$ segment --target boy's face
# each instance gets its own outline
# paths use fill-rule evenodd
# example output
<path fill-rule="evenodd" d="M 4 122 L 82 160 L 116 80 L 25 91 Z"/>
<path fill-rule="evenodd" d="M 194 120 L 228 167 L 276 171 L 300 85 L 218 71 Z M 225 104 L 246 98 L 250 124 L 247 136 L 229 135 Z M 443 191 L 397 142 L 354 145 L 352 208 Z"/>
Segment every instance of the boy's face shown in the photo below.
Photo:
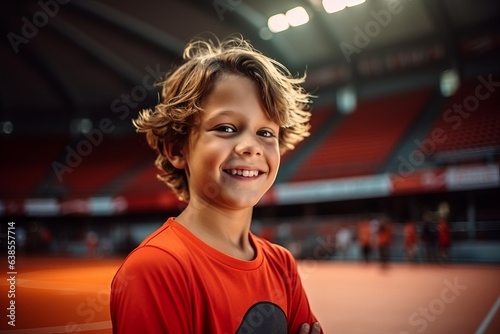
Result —
<path fill-rule="evenodd" d="M 279 126 L 269 118 L 262 104 L 256 84 L 247 78 L 233 75 L 226 75 L 218 79 L 211 94 L 207 98 L 204 105 L 204 111 L 199 122 L 190 134 L 187 146 L 184 153 L 190 193 L 190 201 L 196 200 L 214 205 L 218 205 L 227 209 L 239 209 L 253 207 L 274 182 L 278 169 L 280 160 L 279 143 Z"/>

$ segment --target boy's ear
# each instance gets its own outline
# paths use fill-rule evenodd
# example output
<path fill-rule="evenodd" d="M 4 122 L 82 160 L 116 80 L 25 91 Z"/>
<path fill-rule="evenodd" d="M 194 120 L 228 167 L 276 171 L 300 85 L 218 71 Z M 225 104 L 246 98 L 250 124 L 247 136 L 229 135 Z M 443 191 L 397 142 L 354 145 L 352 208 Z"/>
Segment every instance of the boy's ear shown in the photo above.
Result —
<path fill-rule="evenodd" d="M 185 157 L 182 146 L 178 143 L 164 142 L 163 145 L 163 149 L 164 153 L 169 161 L 175 168 L 180 169 L 184 169 L 186 166 L 186 162 Z"/>

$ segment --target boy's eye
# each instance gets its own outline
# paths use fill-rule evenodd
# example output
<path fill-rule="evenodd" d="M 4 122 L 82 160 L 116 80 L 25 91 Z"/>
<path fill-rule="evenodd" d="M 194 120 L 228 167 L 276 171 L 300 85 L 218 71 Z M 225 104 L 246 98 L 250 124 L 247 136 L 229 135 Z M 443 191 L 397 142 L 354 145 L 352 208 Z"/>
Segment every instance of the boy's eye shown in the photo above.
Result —
<path fill-rule="evenodd" d="M 260 130 L 259 132 L 258 130 L 258 135 L 265 137 L 275 137 L 273 133 L 271 131 L 267 130 Z"/>
<path fill-rule="evenodd" d="M 217 126 L 215 130 L 222 132 L 228 133 L 232 133 L 236 132 L 236 129 L 230 126 L 226 125 L 221 125 L 223 126 Z"/>

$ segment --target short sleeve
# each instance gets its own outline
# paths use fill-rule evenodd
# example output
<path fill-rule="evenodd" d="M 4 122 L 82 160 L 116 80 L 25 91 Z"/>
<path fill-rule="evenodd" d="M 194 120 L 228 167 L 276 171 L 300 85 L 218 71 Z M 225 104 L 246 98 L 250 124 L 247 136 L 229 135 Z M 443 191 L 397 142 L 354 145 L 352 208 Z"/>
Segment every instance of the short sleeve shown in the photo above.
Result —
<path fill-rule="evenodd" d="M 144 246 L 137 249 L 129 255 L 117 272 L 112 282 L 110 308 L 114 334 L 161 333 L 192 333 L 191 304 L 188 276 L 185 269 L 173 255 L 164 250 L 151 246 Z"/>
<path fill-rule="evenodd" d="M 290 289 L 291 299 L 288 319 L 289 323 L 290 333 L 294 334 L 299 333 L 301 325 L 305 323 L 311 324 L 318 321 L 317 320 L 312 311 L 305 291 L 302 285 L 301 279 L 297 268 L 297 264 L 293 256 L 286 250 L 285 256 L 288 271 L 287 276 L 287 284 L 289 284 Z"/>

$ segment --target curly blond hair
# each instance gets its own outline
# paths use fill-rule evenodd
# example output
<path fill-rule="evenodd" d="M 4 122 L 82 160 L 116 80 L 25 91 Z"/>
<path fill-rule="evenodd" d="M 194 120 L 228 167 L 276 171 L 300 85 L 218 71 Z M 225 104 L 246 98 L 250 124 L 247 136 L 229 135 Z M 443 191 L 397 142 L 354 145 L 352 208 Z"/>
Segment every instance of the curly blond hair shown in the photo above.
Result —
<path fill-rule="evenodd" d="M 197 38 L 188 43 L 183 54 L 183 64 L 168 75 L 165 81 L 161 82 L 162 90 L 161 102 L 152 109 L 143 110 L 133 122 L 138 132 L 145 132 L 148 143 L 158 154 L 155 163 L 160 172 L 158 178 L 167 184 L 182 201 L 189 202 L 188 180 L 184 170 L 175 168 L 167 158 L 164 148 L 166 142 L 182 146 L 187 140 L 191 128 L 199 119 L 203 111 L 204 101 L 211 92 L 218 79 L 225 74 L 242 76 L 250 79 L 256 83 L 264 105 L 271 119 L 280 126 L 279 139 L 280 154 L 294 148 L 296 144 L 309 135 L 310 103 L 311 96 L 299 85 L 305 81 L 305 76 L 294 78 L 285 66 L 276 61 L 265 56 L 254 48 L 249 42 L 241 38 L 232 36 L 222 41 Z"/>

